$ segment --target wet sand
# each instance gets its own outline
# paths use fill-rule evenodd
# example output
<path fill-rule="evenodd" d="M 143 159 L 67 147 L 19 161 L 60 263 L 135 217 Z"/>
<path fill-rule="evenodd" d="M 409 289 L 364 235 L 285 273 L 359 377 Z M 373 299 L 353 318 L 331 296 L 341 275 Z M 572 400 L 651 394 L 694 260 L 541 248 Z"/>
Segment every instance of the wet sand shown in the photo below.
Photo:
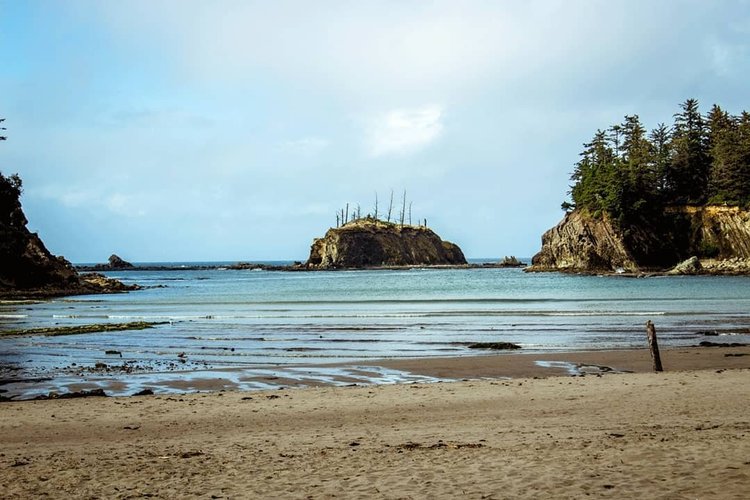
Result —
<path fill-rule="evenodd" d="M 578 498 L 745 498 L 750 484 L 750 370 L 735 365 L 750 362 L 747 348 L 707 348 L 663 353 L 667 373 L 607 373 L 601 376 L 500 379 L 445 383 L 292 389 L 265 391 L 0 403 L 0 462 L 4 498 L 56 497 L 265 498 Z M 422 373 L 489 376 L 486 367 L 474 372 L 463 361 L 490 365 L 495 356 L 456 360 L 426 360 L 410 367 Z M 603 353 L 582 353 L 561 358 L 600 366 Z M 625 369 L 644 363 L 616 351 L 608 361 Z M 525 355 L 511 355 L 518 360 L 517 374 L 529 368 Z M 707 363 L 712 369 L 685 369 Z"/>
<path fill-rule="evenodd" d="M 419 375 L 441 378 L 457 379 L 539 377 L 587 373 L 592 374 L 610 372 L 652 372 L 652 362 L 649 350 L 645 348 L 628 350 L 572 352 L 537 354 L 514 353 L 482 356 L 424 359 L 405 359 L 377 361 L 378 365 Z M 737 347 L 693 347 L 665 349 L 661 351 L 661 360 L 665 370 L 698 370 L 728 368 L 750 368 L 750 345 Z"/>

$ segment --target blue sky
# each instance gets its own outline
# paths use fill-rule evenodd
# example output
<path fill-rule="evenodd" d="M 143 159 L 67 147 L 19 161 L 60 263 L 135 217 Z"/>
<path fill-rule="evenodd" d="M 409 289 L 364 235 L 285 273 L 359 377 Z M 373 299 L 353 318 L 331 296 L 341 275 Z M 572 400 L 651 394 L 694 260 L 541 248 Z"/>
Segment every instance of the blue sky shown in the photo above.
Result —
<path fill-rule="evenodd" d="M 460 245 L 468 257 L 529 256 L 539 250 L 541 234 L 560 220 L 571 171 L 584 141 L 627 114 L 639 114 L 648 128 L 670 120 L 680 101 L 697 97 L 706 111 L 714 101 L 734 113 L 750 108 L 746 95 L 750 73 L 750 1 L 408 1 L 212 1 L 0 1 L 0 115 L 6 118 L 8 140 L 0 145 L 0 171 L 21 174 L 25 184 L 23 202 L 31 230 L 38 231 L 50 250 L 75 262 L 101 262 L 114 252 L 132 261 L 306 259 L 311 241 L 335 222 L 335 211 L 348 202 L 371 212 L 376 191 L 382 201 L 406 188 L 415 218 L 426 218 L 439 235 Z"/>

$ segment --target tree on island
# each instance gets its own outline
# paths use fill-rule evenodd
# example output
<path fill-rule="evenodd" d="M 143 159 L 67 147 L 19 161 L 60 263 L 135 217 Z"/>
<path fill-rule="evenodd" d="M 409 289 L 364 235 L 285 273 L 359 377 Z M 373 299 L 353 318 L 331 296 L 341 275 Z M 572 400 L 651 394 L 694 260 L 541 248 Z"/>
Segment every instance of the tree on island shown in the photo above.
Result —
<path fill-rule="evenodd" d="M 6 177 L 0 170 L 0 223 L 12 227 L 23 227 L 27 224 L 27 220 L 21 208 L 20 199 L 23 190 L 21 178 L 16 174 L 12 174 Z M 6 140 L 7 136 L 0 136 L 0 140 Z M 5 118 L 0 118 L 0 123 L 4 122 Z M 5 126 L 0 128 L 2 131 L 6 130 Z"/>
<path fill-rule="evenodd" d="M 671 127 L 660 124 L 648 134 L 636 115 L 625 116 L 623 123 L 615 125 L 606 130 L 598 130 L 590 142 L 586 143 L 572 174 L 571 201 L 563 201 L 562 208 L 567 211 L 574 208 L 587 209 L 596 216 L 606 213 L 624 229 L 631 224 L 653 221 L 669 206 L 688 205 L 723 204 L 750 207 L 750 114 L 744 111 L 735 117 L 715 105 L 705 117 L 700 113 L 697 99 L 689 99 L 682 103 Z"/>
<path fill-rule="evenodd" d="M 360 204 L 356 203 L 356 210 L 352 210 L 351 218 L 349 214 L 349 203 L 346 203 L 344 207 L 335 212 L 336 222 L 336 227 L 342 227 L 349 223 L 364 220 L 373 221 L 400 226 L 412 226 L 412 209 L 413 203 L 407 199 L 407 193 L 404 189 L 402 199 L 398 217 L 393 217 L 394 192 L 391 190 L 390 200 L 388 209 L 384 220 L 380 218 L 378 193 L 375 191 L 375 197 L 374 210 L 373 214 L 368 213 L 363 218 Z M 427 218 L 418 220 L 418 227 L 427 227 Z"/>

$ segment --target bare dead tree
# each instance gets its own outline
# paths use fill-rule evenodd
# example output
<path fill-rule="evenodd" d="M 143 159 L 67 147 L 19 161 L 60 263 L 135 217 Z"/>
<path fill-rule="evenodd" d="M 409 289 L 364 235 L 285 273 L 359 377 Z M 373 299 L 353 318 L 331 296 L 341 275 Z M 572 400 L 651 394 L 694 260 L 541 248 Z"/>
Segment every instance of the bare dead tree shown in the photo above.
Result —
<path fill-rule="evenodd" d="M 345 223 L 349 222 L 349 204 L 347 201 L 346 206 L 346 210 L 345 214 L 346 214 L 344 219 Z"/>
<path fill-rule="evenodd" d="M 387 221 L 390 222 L 392 213 L 393 205 L 393 196 L 394 194 L 392 189 L 390 195 L 390 200 L 388 212 L 387 217 Z"/>
<path fill-rule="evenodd" d="M 405 217 L 406 213 L 406 190 L 404 190 L 402 200 L 402 205 L 400 213 L 400 225 L 403 226 L 404 224 Z"/>
<path fill-rule="evenodd" d="M 412 202 L 409 202 L 408 219 L 410 227 L 412 224 Z"/>
<path fill-rule="evenodd" d="M 356 220 L 361 219 L 361 208 L 359 203 L 357 204 L 356 215 Z"/>
<path fill-rule="evenodd" d="M 374 219 L 377 220 L 378 218 L 378 195 L 376 190 L 375 194 L 375 198 L 374 215 Z"/>
<path fill-rule="evenodd" d="M 339 212 L 337 210 L 336 212 L 336 227 L 338 228 L 340 224 Z"/>

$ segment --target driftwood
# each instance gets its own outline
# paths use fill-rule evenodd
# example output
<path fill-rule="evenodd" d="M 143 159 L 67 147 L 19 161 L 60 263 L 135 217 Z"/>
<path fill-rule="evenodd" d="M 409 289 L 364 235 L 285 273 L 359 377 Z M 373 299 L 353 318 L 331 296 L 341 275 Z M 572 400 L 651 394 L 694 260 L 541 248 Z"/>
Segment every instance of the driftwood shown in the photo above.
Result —
<path fill-rule="evenodd" d="M 648 342 L 651 355 L 653 363 L 653 367 L 655 372 L 662 372 L 663 369 L 660 357 L 655 328 L 654 324 L 649 320 L 646 324 Z"/>

